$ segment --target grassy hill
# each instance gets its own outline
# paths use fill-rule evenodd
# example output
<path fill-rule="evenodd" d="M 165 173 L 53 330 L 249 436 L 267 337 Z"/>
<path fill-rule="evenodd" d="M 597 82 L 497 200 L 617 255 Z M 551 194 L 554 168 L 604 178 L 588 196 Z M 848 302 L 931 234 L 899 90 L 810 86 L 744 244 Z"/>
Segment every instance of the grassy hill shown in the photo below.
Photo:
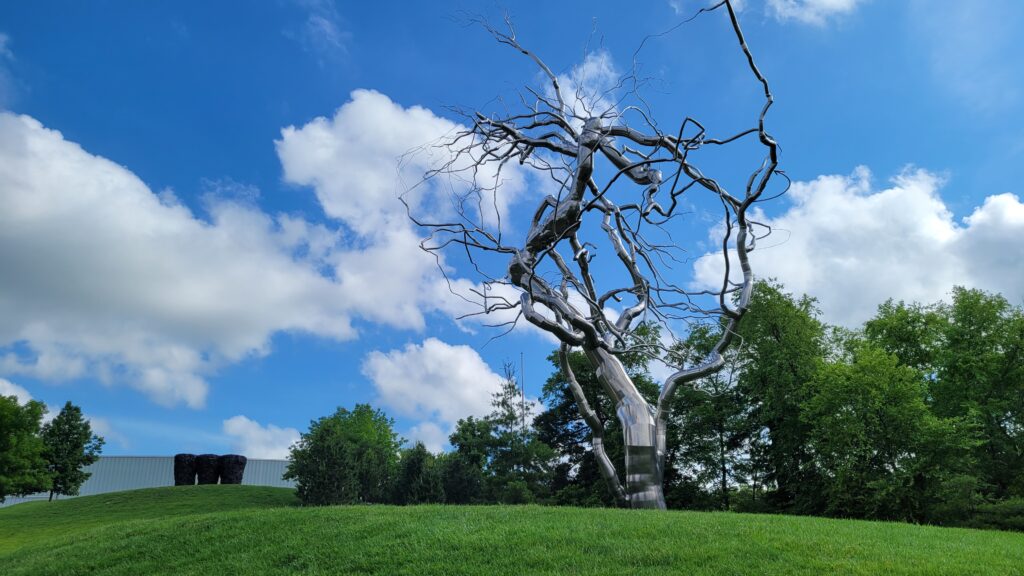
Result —
<path fill-rule="evenodd" d="M 164 574 L 586 574 L 1024 574 L 1024 534 L 782 516 L 532 507 L 358 506 L 352 507 L 298 508 L 290 490 L 239 486 L 207 486 L 143 490 L 82 498 L 53 503 L 27 503 L 0 510 L 0 575 Z"/>
<path fill-rule="evenodd" d="M 187 487 L 146 489 L 111 493 L 52 502 L 32 501 L 0 509 L 0 561 L 7 554 L 27 544 L 42 542 L 123 521 L 151 519 L 167 519 L 179 516 L 259 508 L 277 508 L 300 505 L 292 489 L 246 486 L 189 486 Z"/>

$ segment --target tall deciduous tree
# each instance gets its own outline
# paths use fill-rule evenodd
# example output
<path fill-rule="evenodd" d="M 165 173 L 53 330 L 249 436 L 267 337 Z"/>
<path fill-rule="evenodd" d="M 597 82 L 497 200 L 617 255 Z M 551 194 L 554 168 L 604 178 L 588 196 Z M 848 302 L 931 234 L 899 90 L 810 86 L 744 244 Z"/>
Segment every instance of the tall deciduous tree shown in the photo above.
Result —
<path fill-rule="evenodd" d="M 448 438 L 455 451 L 443 456 L 443 480 L 446 502 L 460 504 L 482 503 L 487 500 L 487 469 L 493 447 L 493 425 L 487 418 L 481 419 L 470 416 L 459 420 L 454 431 Z"/>
<path fill-rule="evenodd" d="M 636 67 L 611 91 L 595 94 L 584 86 L 572 92 L 539 56 L 521 44 L 511 24 L 504 32 L 485 25 L 498 41 L 529 57 L 539 68 L 547 84 L 524 95 L 520 111 L 465 114 L 470 126 L 447 142 L 452 158 L 430 174 L 457 188 L 446 209 L 431 212 L 411 190 L 404 199 L 414 221 L 431 232 L 422 247 L 436 254 L 454 246 L 483 274 L 483 286 L 475 289 L 484 313 L 513 311 L 562 342 L 562 368 L 583 417 L 594 434 L 593 453 L 602 474 L 617 497 L 633 507 L 665 508 L 663 482 L 666 459 L 666 426 L 677 387 L 717 371 L 749 305 L 754 276 L 748 256 L 761 229 L 753 221 L 755 203 L 783 191 L 784 175 L 778 169 L 778 145 L 766 128 L 766 117 L 774 98 L 749 49 L 730 0 L 724 0 L 700 11 L 723 14 L 737 42 L 737 53 L 764 98 L 759 112 L 746 129 L 722 134 L 687 116 L 664 132 L 636 88 L 642 84 Z M 625 369 L 621 356 L 631 351 L 629 336 L 645 318 L 673 325 L 674 321 L 724 318 L 725 328 L 707 356 L 667 377 L 656 402 L 647 399 Z M 705 193 L 722 216 L 722 277 L 715 290 L 691 290 L 670 264 L 686 260 L 672 233 L 686 234 L 684 218 L 691 195 Z M 524 237 L 512 234 L 502 225 L 503 186 L 511 166 L 524 166 L 555 190 L 536 207 Z M 603 393 L 611 398 L 624 442 L 623 477 L 597 439 L 606 436 L 603 423 L 585 396 L 568 359 L 573 348 L 581 350 L 593 365 Z M 757 152 L 744 177 L 733 180 L 737 166 L 713 175 L 704 151 L 748 138 Z M 449 213 L 451 206 L 457 214 L 439 221 L 436 215 Z M 621 304 L 622 309 L 608 314 L 608 306 Z"/>
<path fill-rule="evenodd" d="M 89 421 L 83 417 L 81 409 L 68 401 L 56 417 L 42 427 L 41 436 L 46 447 L 45 456 L 48 471 L 53 479 L 49 494 L 50 501 L 56 495 L 78 495 L 80 486 L 92 475 L 82 469 L 98 460 L 105 439 L 93 434 Z"/>
<path fill-rule="evenodd" d="M 768 494 L 773 509 L 812 513 L 818 508 L 818 492 L 808 444 L 810 425 L 800 418 L 800 405 L 813 394 L 809 386 L 826 353 L 825 327 L 818 320 L 814 300 L 806 296 L 797 298 L 785 292 L 780 284 L 765 281 L 755 284 L 752 300 L 757 304 L 740 330 L 742 345 L 737 351 L 743 367 L 739 380 L 739 389 L 750 405 L 752 424 L 751 434 L 760 440 L 753 455 L 766 483 L 773 488 Z"/>
<path fill-rule="evenodd" d="M 903 364 L 920 370 L 927 375 L 934 375 L 940 350 L 943 345 L 943 332 L 948 320 L 943 307 L 934 305 L 910 304 L 895 302 L 891 299 L 879 306 L 877 314 L 865 323 L 864 334 L 868 340 L 897 357 Z"/>
<path fill-rule="evenodd" d="M 927 376 L 929 403 L 934 413 L 940 417 L 968 419 L 976 423 L 979 442 L 974 449 L 975 474 L 985 494 L 997 499 L 1024 495 L 1024 366 L 1024 313 L 1001 297 L 978 290 L 955 288 L 949 304 L 920 305 L 888 302 L 879 307 L 878 314 L 866 323 L 865 332 L 868 339 L 898 357 L 902 363 L 922 370 Z"/>
<path fill-rule="evenodd" d="M 935 414 L 945 417 L 962 417 L 974 419 L 980 427 L 981 441 L 975 452 L 981 479 L 992 497 L 1024 496 L 1024 312 L 1008 303 L 1002 296 L 957 287 L 953 293 L 952 304 L 944 307 L 946 321 L 941 334 L 943 345 L 938 354 L 936 379 L 931 383 L 931 396 Z"/>
<path fill-rule="evenodd" d="M 42 403 L 30 400 L 23 405 L 19 404 L 15 396 L 0 396 L 0 503 L 8 496 L 19 496 L 49 490 L 51 486 L 51 476 L 47 469 L 44 456 L 45 446 L 39 435 L 42 418 L 47 409 Z"/>

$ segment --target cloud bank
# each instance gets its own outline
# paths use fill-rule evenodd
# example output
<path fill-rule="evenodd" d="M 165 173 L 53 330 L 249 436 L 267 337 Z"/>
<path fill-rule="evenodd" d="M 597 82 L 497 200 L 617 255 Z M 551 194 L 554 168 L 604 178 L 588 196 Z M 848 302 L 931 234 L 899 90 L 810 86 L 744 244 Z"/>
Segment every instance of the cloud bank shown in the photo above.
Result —
<path fill-rule="evenodd" d="M 92 376 L 109 383 L 126 383 L 163 404 L 202 407 L 207 393 L 206 375 L 218 365 L 269 352 L 269 338 L 276 331 L 300 331 L 338 340 L 355 336 L 338 282 L 318 272 L 325 249 L 332 241 L 329 230 L 288 216 L 271 217 L 248 205 L 213 199 L 208 206 L 210 221 L 200 219 L 166 193 L 156 194 L 130 171 L 104 158 L 95 156 L 29 117 L 4 113 L 0 115 L 0 269 L 0 374 L 24 374 L 57 381 Z"/>
<path fill-rule="evenodd" d="M 908 169 L 891 180 L 888 187 L 875 188 L 869 169 L 860 166 L 849 176 L 830 175 L 794 184 L 788 197 L 793 205 L 780 216 L 760 219 L 776 230 L 750 257 L 757 276 L 778 278 L 790 291 L 816 296 L 826 320 L 855 327 L 873 315 L 878 305 L 889 298 L 928 303 L 943 299 L 955 284 L 1000 292 L 1015 303 L 1024 298 L 1024 251 L 1019 249 L 1019 239 L 1024 232 L 1024 205 L 1016 195 L 1008 193 L 990 195 L 968 216 L 957 221 L 939 193 L 946 181 L 940 175 L 920 169 Z M 707 253 L 695 263 L 696 285 L 711 286 L 722 276 L 721 254 Z"/>
<path fill-rule="evenodd" d="M 23 375 L 56 381 L 90 378 L 136 388 L 163 405 L 203 406 L 208 392 L 207 378 L 222 366 L 269 353 L 271 337 L 277 332 L 301 332 L 339 341 L 357 338 L 356 318 L 398 329 L 424 330 L 426 314 L 461 315 L 477 308 L 452 294 L 433 257 L 419 249 L 419 238 L 396 194 L 445 157 L 429 147 L 398 162 L 412 147 L 430 144 L 460 127 L 420 107 L 403 108 L 375 91 L 356 91 L 331 119 L 318 118 L 301 127 L 287 127 L 276 144 L 287 183 L 312 187 L 332 224 L 316 224 L 288 214 L 268 215 L 255 206 L 256 190 L 238 182 L 203 180 L 205 217 L 193 213 L 168 190 L 154 192 L 128 169 L 91 153 L 28 116 L 0 113 L 0 266 L 6 271 L 0 279 L 0 376 Z M 524 188 L 517 174 L 509 171 L 503 194 L 495 198 L 491 210 L 506 210 Z M 427 209 L 443 213 L 447 191 L 428 185 L 415 200 Z M 475 285 L 469 280 L 452 278 L 461 292 Z"/>

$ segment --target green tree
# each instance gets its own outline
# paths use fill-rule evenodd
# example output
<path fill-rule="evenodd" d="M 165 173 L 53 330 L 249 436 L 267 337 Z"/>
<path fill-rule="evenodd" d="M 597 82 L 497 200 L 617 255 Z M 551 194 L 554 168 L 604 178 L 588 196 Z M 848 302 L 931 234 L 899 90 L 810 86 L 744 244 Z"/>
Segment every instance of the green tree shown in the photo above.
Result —
<path fill-rule="evenodd" d="M 41 436 L 46 448 L 44 454 L 47 464 L 47 469 L 52 478 L 52 484 L 49 491 L 49 500 L 55 495 L 78 495 L 80 486 L 92 475 L 82 469 L 98 460 L 105 439 L 93 434 L 89 421 L 84 418 L 80 408 L 68 401 L 56 417 L 42 427 Z"/>
<path fill-rule="evenodd" d="M 948 320 L 942 307 L 934 305 L 908 304 L 901 301 L 896 303 L 891 299 L 879 306 L 877 314 L 865 323 L 864 334 L 867 339 L 887 352 L 896 356 L 903 364 L 917 369 L 929 375 L 934 373 L 940 350 L 943 344 L 943 330 Z"/>
<path fill-rule="evenodd" d="M 811 465 L 812 455 L 807 444 L 811 425 L 800 418 L 800 406 L 811 394 L 810 386 L 819 363 L 825 358 L 828 348 L 825 326 L 819 321 L 814 299 L 805 295 L 799 298 L 785 292 L 781 285 L 773 281 L 758 281 L 754 286 L 750 311 L 739 330 L 740 344 L 737 353 L 742 368 L 738 382 L 739 392 L 749 405 L 752 437 L 751 455 L 762 482 L 772 489 L 766 494 L 773 510 L 812 514 L 821 508 L 818 480 Z"/>
<path fill-rule="evenodd" d="M 486 501 L 486 468 L 494 439 L 492 433 L 493 425 L 488 419 L 479 419 L 471 416 L 458 421 L 455 431 L 450 435 L 449 440 L 454 449 L 451 453 L 445 454 L 441 460 L 443 484 L 446 502 L 456 504 L 482 503 Z"/>
<path fill-rule="evenodd" d="M 810 444 L 826 499 L 825 513 L 838 516 L 927 521 L 949 482 L 959 482 L 970 468 L 970 450 L 973 445 L 973 432 L 967 423 L 957 419 L 940 419 L 933 415 L 925 402 L 927 387 L 923 374 L 917 369 L 901 364 L 898 358 L 869 343 L 864 343 L 854 351 L 852 362 L 835 362 L 821 365 L 814 378 L 814 395 L 802 404 L 801 418 L 810 426 Z"/>
<path fill-rule="evenodd" d="M 952 293 L 952 304 L 942 307 L 946 320 L 941 334 L 943 347 L 938 351 L 936 376 L 929 389 L 934 411 L 938 416 L 971 418 L 980 426 L 981 442 L 973 453 L 977 461 L 978 473 L 990 497 L 998 499 L 1024 495 L 1024 312 L 1018 307 L 1011 306 L 1002 296 L 957 287 Z"/>
<path fill-rule="evenodd" d="M 553 450 L 542 441 L 533 426 L 529 406 L 523 397 L 511 365 L 505 364 L 505 377 L 500 388 L 492 397 L 492 412 L 483 418 L 468 417 L 459 421 L 450 439 L 454 451 L 442 459 L 444 486 L 447 501 L 451 503 L 472 503 L 495 502 L 514 504 L 548 500 L 550 493 L 551 464 L 554 458 Z"/>
<path fill-rule="evenodd" d="M 21 406 L 14 396 L 0 396 L 0 502 L 4 502 L 7 496 L 19 496 L 49 490 L 53 484 L 44 455 L 46 447 L 39 435 L 42 418 L 47 410 L 42 403 L 30 400 Z"/>
<path fill-rule="evenodd" d="M 490 493 L 493 499 L 498 502 L 513 504 L 532 502 L 547 497 L 549 490 L 548 474 L 553 457 L 553 450 L 540 439 L 531 424 L 533 419 L 517 381 L 514 369 L 510 364 L 505 364 L 505 377 L 499 390 L 492 397 L 493 410 L 487 418 L 491 424 L 492 443 L 489 458 Z"/>
<path fill-rule="evenodd" d="M 747 477 L 752 471 L 749 458 L 752 433 L 749 402 L 737 385 L 741 367 L 735 349 L 726 352 L 726 365 L 722 370 L 679 390 L 673 402 L 672 416 L 668 430 L 669 441 L 673 445 L 675 469 L 691 482 L 683 484 L 682 490 L 669 490 L 669 500 L 681 500 L 676 503 L 684 507 L 729 509 L 731 505 L 731 494 L 739 484 L 747 483 Z M 669 362 L 673 365 L 691 365 L 708 354 L 720 336 L 720 327 L 708 324 L 694 326 L 685 340 L 679 342 L 670 353 Z"/>
<path fill-rule="evenodd" d="M 402 441 L 393 430 L 394 422 L 383 413 L 366 404 L 357 404 L 352 411 L 340 407 L 334 414 L 312 422 L 309 429 L 291 449 L 290 463 L 284 477 L 296 480 L 298 497 L 307 505 L 323 505 L 352 503 L 387 502 L 399 461 L 399 451 Z"/>
<path fill-rule="evenodd" d="M 413 448 L 402 450 L 399 469 L 394 488 L 394 503 L 401 504 L 444 503 L 445 497 L 442 473 L 437 459 L 421 442 L 417 442 Z"/>

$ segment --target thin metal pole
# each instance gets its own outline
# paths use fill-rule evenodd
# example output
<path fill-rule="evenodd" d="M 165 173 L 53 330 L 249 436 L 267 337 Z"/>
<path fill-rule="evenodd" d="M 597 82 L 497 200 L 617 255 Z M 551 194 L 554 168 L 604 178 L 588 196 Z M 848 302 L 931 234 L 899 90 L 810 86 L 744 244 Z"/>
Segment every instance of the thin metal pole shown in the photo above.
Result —
<path fill-rule="evenodd" d="M 526 428 L 526 416 L 525 393 L 525 373 L 523 356 L 523 352 L 521 350 L 520 357 L 521 364 L 520 371 L 521 404 L 522 429 L 525 434 Z"/>

